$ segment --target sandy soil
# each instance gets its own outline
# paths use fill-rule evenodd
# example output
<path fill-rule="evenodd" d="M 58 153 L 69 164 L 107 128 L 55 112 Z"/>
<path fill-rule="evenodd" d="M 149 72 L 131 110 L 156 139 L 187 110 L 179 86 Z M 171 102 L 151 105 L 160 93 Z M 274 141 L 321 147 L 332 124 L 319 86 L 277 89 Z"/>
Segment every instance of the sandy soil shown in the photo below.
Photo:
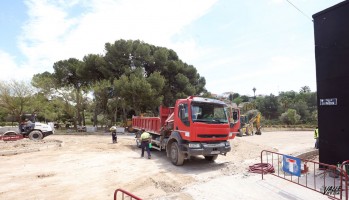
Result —
<path fill-rule="evenodd" d="M 172 165 L 164 152 L 152 151 L 152 159 L 140 158 L 140 149 L 135 146 L 134 135 L 118 135 L 118 144 L 111 144 L 111 135 L 90 135 L 86 136 L 58 135 L 49 136 L 40 142 L 34 142 L 27 139 L 11 142 L 0 141 L 0 152 L 19 151 L 17 155 L 0 156 L 0 199 L 113 199 L 114 189 L 121 188 L 134 194 L 144 199 L 180 199 L 189 200 L 194 199 L 197 195 L 187 192 L 193 185 L 207 183 L 220 177 L 235 175 L 239 178 L 255 175 L 247 172 L 248 166 L 260 162 L 260 152 L 264 149 L 278 151 L 282 153 L 297 153 L 311 149 L 314 143 L 311 132 L 268 132 L 260 136 L 249 136 L 233 139 L 231 143 L 233 150 L 226 156 L 219 156 L 215 162 L 206 161 L 203 157 L 195 157 L 180 167 Z M 22 153 L 24 149 L 38 149 L 36 146 L 40 146 L 38 151 L 32 151 L 28 153 Z M 219 190 L 219 185 L 211 185 L 215 190 Z"/>

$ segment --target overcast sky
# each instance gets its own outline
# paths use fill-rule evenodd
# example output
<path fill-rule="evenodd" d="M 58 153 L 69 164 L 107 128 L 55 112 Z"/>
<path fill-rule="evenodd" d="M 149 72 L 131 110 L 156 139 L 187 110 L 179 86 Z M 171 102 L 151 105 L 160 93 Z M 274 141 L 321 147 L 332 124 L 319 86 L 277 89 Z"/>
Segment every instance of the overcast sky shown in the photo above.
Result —
<path fill-rule="evenodd" d="M 181 0 L 22 0 L 0 0 L 0 80 L 30 80 L 34 74 L 46 71 L 53 72 L 53 62 L 74 57 L 80 59 L 85 55 L 92 53 L 97 54 L 104 54 L 104 43 L 123 39 L 138 39 L 147 43 L 172 49 L 177 52 L 181 60 L 195 67 L 200 75 L 206 78 L 206 89 L 215 94 L 221 94 L 225 92 L 235 92 L 247 95 L 253 95 L 252 87 L 256 87 L 256 95 L 263 94 L 272 94 L 277 95 L 281 91 L 298 91 L 303 86 L 309 86 L 312 91 L 316 91 L 314 37 L 312 15 L 338 3 L 343 0 Z M 299 9 L 298 11 L 291 3 Z"/>

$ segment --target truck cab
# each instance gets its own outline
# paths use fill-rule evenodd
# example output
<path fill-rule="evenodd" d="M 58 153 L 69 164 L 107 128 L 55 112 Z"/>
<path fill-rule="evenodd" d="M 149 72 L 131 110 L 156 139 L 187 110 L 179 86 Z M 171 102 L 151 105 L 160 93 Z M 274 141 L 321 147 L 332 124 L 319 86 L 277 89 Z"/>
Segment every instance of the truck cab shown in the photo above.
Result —
<path fill-rule="evenodd" d="M 184 159 L 187 159 L 191 156 L 203 155 L 206 160 L 215 160 L 219 154 L 224 155 L 232 149 L 228 140 L 233 135 L 230 131 L 229 115 L 227 105 L 223 102 L 218 100 L 200 97 L 190 97 L 186 99 L 180 99 L 176 101 L 173 118 L 173 129 L 170 136 L 166 142 L 166 149 L 168 157 L 170 157 L 173 164 L 178 165 L 183 164 Z"/>

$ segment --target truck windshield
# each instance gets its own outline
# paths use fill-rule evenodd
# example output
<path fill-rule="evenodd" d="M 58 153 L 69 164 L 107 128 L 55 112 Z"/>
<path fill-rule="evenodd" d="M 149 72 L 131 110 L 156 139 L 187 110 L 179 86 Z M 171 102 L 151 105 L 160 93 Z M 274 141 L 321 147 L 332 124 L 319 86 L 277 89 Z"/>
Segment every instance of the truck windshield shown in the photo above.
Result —
<path fill-rule="evenodd" d="M 226 107 L 222 104 L 211 103 L 201 102 L 195 102 L 193 101 L 191 105 L 192 121 L 195 122 L 199 122 L 214 123 L 219 124 L 224 123 L 228 123 L 227 112 Z"/>

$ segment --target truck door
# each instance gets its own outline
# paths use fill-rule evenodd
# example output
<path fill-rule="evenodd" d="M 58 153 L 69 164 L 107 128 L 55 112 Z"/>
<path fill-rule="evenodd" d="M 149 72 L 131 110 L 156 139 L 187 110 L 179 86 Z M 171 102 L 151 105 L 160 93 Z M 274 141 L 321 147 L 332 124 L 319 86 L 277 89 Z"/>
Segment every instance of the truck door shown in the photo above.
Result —
<path fill-rule="evenodd" d="M 178 116 L 179 118 L 182 123 L 182 125 L 185 125 L 187 127 L 191 126 L 190 125 L 189 119 L 188 106 L 187 104 L 181 104 L 179 105 L 179 109 Z M 183 128 L 185 128 L 184 126 Z"/>
<path fill-rule="evenodd" d="M 239 133 L 240 125 L 240 111 L 241 110 L 237 109 L 230 108 L 230 114 L 231 112 L 230 121 L 230 132 L 229 139 L 233 139 L 236 135 L 237 134 Z"/>
<path fill-rule="evenodd" d="M 175 124 L 175 129 L 180 132 L 181 136 L 188 139 L 189 138 L 190 122 L 189 117 L 189 113 L 188 104 L 186 103 L 180 103 L 178 107 L 178 119 L 176 123 Z"/>

